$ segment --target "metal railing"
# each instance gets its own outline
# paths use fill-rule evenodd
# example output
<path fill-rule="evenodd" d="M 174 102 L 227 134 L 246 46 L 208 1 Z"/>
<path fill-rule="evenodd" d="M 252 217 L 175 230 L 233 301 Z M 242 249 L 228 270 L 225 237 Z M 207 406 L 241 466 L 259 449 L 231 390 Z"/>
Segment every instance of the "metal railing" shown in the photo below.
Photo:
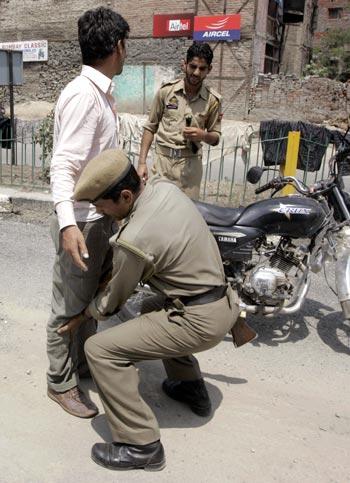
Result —
<path fill-rule="evenodd" d="M 34 125 L 29 128 L 24 128 L 17 130 L 16 137 L 8 138 L 4 138 L 0 129 L 0 184 L 14 186 L 36 189 L 49 189 L 49 167 L 50 159 L 45 159 L 42 152 L 45 151 L 45 146 L 37 141 L 36 136 L 36 129 Z"/>
<path fill-rule="evenodd" d="M 233 143 L 224 137 L 221 143 L 215 147 L 204 145 L 203 150 L 203 175 L 200 195 L 202 200 L 218 204 L 235 206 L 252 201 L 256 199 L 254 191 L 256 186 L 249 185 L 246 181 L 246 175 L 249 168 L 256 165 L 264 166 L 263 147 L 267 147 L 267 143 L 276 143 L 275 162 L 270 171 L 264 173 L 259 185 L 265 183 L 274 176 L 279 169 L 277 161 L 280 157 L 280 142 L 288 138 L 282 137 L 261 141 L 258 133 L 253 133 L 245 143 L 239 142 Z M 0 184 L 21 187 L 30 189 L 49 190 L 49 170 L 51 155 L 45 155 L 45 139 L 41 138 L 41 143 L 37 141 L 36 130 L 33 126 L 29 129 L 25 128 L 17 129 L 17 135 L 15 139 L 5 139 L 0 136 Z M 319 170 L 315 172 L 309 172 L 305 170 L 297 170 L 297 177 L 308 184 L 323 178 L 328 175 L 328 162 L 334 151 L 334 147 L 331 143 L 327 148 Z M 123 148 L 129 156 L 133 164 L 137 164 L 140 142 L 140 137 L 131 137 L 123 140 Z M 304 140 L 309 147 L 306 157 L 311 154 L 315 145 L 321 145 L 316 141 Z M 154 153 L 153 147 L 150 152 L 148 161 L 151 165 Z M 8 147 L 14 142 L 14 151 Z M 14 159 L 11 155 L 12 150 L 15 154 Z M 304 163 L 308 166 L 308 158 Z"/>

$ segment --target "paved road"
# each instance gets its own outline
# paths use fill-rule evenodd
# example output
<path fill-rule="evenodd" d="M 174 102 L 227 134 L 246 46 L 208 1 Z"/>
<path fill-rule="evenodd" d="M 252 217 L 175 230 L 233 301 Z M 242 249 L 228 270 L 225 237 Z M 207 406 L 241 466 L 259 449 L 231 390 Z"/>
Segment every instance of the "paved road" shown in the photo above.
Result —
<path fill-rule="evenodd" d="M 263 321 L 256 318 L 251 321 L 259 333 L 258 340 L 236 351 L 228 337 L 216 348 L 199 356 L 215 411 L 211 418 L 199 419 L 181 405 L 168 399 L 159 390 L 164 374 L 160 361 L 141 364 L 141 392 L 153 409 L 159 420 L 168 463 L 164 471 L 152 474 L 141 471 L 115 474 L 95 465 L 88 456 L 93 442 L 111 438 L 98 397 L 91 381 L 84 386 L 101 408 L 101 414 L 92 421 L 80 420 L 65 413 L 46 397 L 45 372 L 46 365 L 45 344 L 45 324 L 49 313 L 51 268 L 53 252 L 46 225 L 25 223 L 3 218 L 0 223 L 0 482 L 4 483 L 149 482 L 254 482 L 350 482 L 350 384 L 350 329 L 339 311 L 336 299 L 326 286 L 321 276 L 315 278 L 303 312 L 292 318 L 281 317 Z"/>

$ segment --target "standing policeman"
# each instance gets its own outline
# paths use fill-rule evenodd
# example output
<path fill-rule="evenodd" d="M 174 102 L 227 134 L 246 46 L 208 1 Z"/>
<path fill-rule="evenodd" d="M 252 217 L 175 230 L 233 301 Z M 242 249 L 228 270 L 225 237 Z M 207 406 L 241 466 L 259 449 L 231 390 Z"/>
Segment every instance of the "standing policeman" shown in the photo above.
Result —
<path fill-rule="evenodd" d="M 191 354 L 211 348 L 220 342 L 236 321 L 238 312 L 237 297 L 226 281 L 218 247 L 205 222 L 195 206 L 174 184 L 155 175 L 144 188 L 136 171 L 122 151 L 108 150 L 98 156 L 87 165 L 76 186 L 75 199 L 92 201 L 99 212 L 120 220 L 129 219 L 110 240 L 113 251 L 113 273 L 105 290 L 97 294 L 83 314 L 74 318 L 58 331 L 62 334 L 74 329 L 88 317 L 102 319 L 115 313 L 133 292 L 140 281 L 149 283 L 154 290 L 167 298 L 163 307 L 93 336 L 85 344 L 86 356 L 111 428 L 114 443 L 96 443 L 91 451 L 94 462 L 111 469 L 134 469 L 161 470 L 165 465 L 164 451 L 160 441 L 159 427 L 153 412 L 141 397 L 138 390 L 139 378 L 135 363 L 145 360 L 163 359 L 168 378 L 163 382 L 163 389 L 171 398 L 187 403 L 193 411 L 202 416 L 209 416 L 211 407 L 208 394 L 202 378 L 198 362 Z"/>
<path fill-rule="evenodd" d="M 215 146 L 219 143 L 221 132 L 221 96 L 213 89 L 204 85 L 204 80 L 212 68 L 213 51 L 207 43 L 194 43 L 187 51 L 186 61 L 183 65 L 184 78 L 169 82 L 162 86 L 156 95 L 151 108 L 148 121 L 145 125 L 141 145 L 138 169 L 139 177 L 148 179 L 148 171 L 146 163 L 147 155 L 156 132 L 155 160 L 151 170 L 153 174 L 157 174 L 171 180 L 192 199 L 198 199 L 202 174 L 202 142 Z"/>

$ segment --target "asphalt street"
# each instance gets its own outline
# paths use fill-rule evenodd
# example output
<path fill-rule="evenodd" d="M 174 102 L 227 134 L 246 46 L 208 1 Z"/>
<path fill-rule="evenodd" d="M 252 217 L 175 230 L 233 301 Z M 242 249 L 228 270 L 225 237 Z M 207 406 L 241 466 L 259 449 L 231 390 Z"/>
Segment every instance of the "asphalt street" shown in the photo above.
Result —
<path fill-rule="evenodd" d="M 167 465 L 164 471 L 157 473 L 138 471 L 114 473 L 97 466 L 90 459 L 90 447 L 97 441 L 110 440 L 110 434 L 99 398 L 91 381 L 84 382 L 84 386 L 100 409 L 100 415 L 91 421 L 74 418 L 64 412 L 46 396 L 46 380 L 45 327 L 50 308 L 51 270 L 54 254 L 47 226 L 47 219 L 34 223 L 24 223 L 19 217 L 2 215 L 0 223 L 0 482 L 4 483 L 149 482 L 259 482 L 350 482 L 350 324 L 343 319 L 336 298 L 326 285 L 322 274 L 313 277 L 312 287 L 302 311 L 294 316 L 262 320 L 257 317 L 251 319 L 251 324 L 258 332 L 258 337 L 253 343 L 235 350 L 229 337 L 215 348 L 198 356 L 214 407 L 214 414 L 209 418 L 198 418 L 182 405 L 167 398 L 159 389 L 165 374 L 160 361 L 151 362 L 140 365 L 141 393 L 158 417 L 167 458 Z"/>

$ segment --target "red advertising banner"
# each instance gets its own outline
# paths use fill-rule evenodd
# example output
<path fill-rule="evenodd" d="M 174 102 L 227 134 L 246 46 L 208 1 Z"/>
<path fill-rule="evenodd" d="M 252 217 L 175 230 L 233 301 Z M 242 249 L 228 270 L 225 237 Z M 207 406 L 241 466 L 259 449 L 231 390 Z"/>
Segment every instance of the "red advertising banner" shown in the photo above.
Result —
<path fill-rule="evenodd" d="M 193 39 L 199 41 L 229 41 L 240 40 L 241 20 L 241 16 L 238 14 L 234 14 L 230 15 L 210 16 L 196 16 L 194 20 L 194 28 Z"/>
<path fill-rule="evenodd" d="M 153 17 L 153 38 L 176 37 L 192 37 L 193 29 L 194 18 L 194 14 L 182 13 L 176 14 L 167 14 L 161 15 L 155 14 Z"/>

